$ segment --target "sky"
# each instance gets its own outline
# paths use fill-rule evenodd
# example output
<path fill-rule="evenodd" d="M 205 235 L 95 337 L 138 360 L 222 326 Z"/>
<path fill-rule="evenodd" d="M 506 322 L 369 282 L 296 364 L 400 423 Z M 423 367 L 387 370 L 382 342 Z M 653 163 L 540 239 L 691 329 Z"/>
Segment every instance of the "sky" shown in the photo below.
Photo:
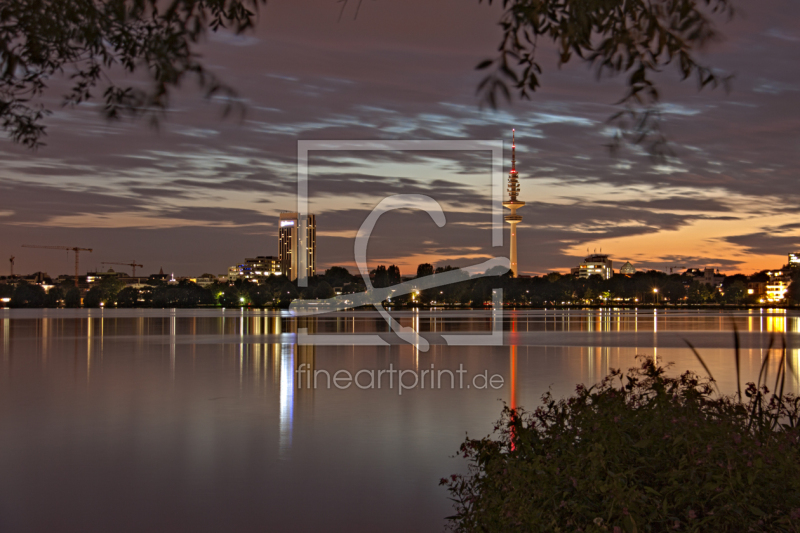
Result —
<path fill-rule="evenodd" d="M 542 88 L 528 101 L 515 100 L 495 110 L 482 109 L 475 90 L 483 75 L 473 67 L 493 56 L 501 38 L 499 6 L 463 0 L 374 0 L 364 3 L 354 18 L 355 1 L 344 7 L 335 0 L 269 0 L 254 33 L 238 36 L 224 31 L 211 35 L 199 50 L 207 67 L 236 90 L 246 114 L 223 117 L 224 102 L 206 99 L 189 83 L 173 95 L 169 112 L 157 130 L 144 121 L 105 122 L 96 103 L 63 109 L 54 93 L 44 102 L 52 109 L 45 146 L 33 152 L 0 137 L 0 273 L 8 274 L 10 256 L 15 256 L 15 274 L 44 271 L 53 276 L 74 271 L 72 253 L 22 248 L 22 244 L 74 246 L 94 249 L 81 255 L 82 272 L 109 268 L 101 262 L 139 262 L 144 273 L 171 272 L 180 277 L 223 272 L 253 255 L 278 255 L 278 214 L 296 209 L 298 140 L 501 140 L 506 143 L 504 171 L 509 170 L 511 128 L 516 128 L 523 219 L 518 232 L 520 275 L 569 270 L 592 250 L 610 254 L 616 268 L 630 260 L 637 268 L 716 267 L 729 274 L 781 267 L 788 252 L 800 251 L 799 185 L 800 139 L 800 3 L 737 1 L 738 15 L 718 25 L 724 38 L 701 53 L 704 62 L 735 75 L 730 92 L 720 89 L 698 91 L 695 81 L 682 82 L 669 68 L 660 77 L 666 131 L 675 157 L 655 162 L 640 147 L 627 146 L 614 156 L 606 148 L 612 128 L 607 123 L 624 91 L 622 79 L 597 80 L 584 64 L 557 67 L 552 47 L 541 46 Z M 422 211 L 392 212 L 381 217 L 368 246 L 369 265 L 398 264 L 404 275 L 414 275 L 418 264 L 467 266 L 508 252 L 491 246 L 490 156 L 488 152 L 377 152 L 313 151 L 309 163 L 310 210 L 317 215 L 317 271 L 337 264 L 354 270 L 353 239 L 365 216 L 388 194 L 426 194 L 441 203 L 448 221 L 441 229 Z"/>

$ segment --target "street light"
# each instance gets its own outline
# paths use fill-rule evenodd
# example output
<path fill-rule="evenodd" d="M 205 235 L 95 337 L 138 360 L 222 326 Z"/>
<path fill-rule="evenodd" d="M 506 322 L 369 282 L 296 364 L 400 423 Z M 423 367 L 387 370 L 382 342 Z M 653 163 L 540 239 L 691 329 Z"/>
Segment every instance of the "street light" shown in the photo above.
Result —
<path fill-rule="evenodd" d="M 657 304 L 658 300 L 658 292 L 659 292 L 658 288 L 654 288 L 653 290 L 654 296 L 654 303 Z"/>

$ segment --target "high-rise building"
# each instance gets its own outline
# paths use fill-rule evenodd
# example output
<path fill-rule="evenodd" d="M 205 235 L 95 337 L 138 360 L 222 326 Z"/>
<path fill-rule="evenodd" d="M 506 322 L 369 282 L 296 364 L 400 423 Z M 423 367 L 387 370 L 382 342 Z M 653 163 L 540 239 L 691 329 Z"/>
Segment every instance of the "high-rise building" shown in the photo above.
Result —
<path fill-rule="evenodd" d="M 305 233 L 301 235 L 301 221 L 296 212 L 280 213 L 279 222 L 279 244 L 281 272 L 292 281 L 298 278 L 302 262 L 299 254 L 300 238 L 304 239 L 306 251 L 306 272 L 309 277 L 315 275 L 316 230 L 315 215 L 309 213 L 305 222 Z"/>
<path fill-rule="evenodd" d="M 509 200 L 503 203 L 504 207 L 510 210 L 509 214 L 505 215 L 504 220 L 510 224 L 510 268 L 512 277 L 516 278 L 518 275 L 517 250 L 517 225 L 521 222 L 522 218 L 516 211 L 525 205 L 525 202 L 519 201 L 517 197 L 519 193 L 519 185 L 517 172 L 515 166 L 515 130 L 512 128 L 512 162 L 508 180 L 508 188 Z"/>
<path fill-rule="evenodd" d="M 794 253 L 789 253 L 788 256 L 788 264 L 790 268 L 800 268 L 800 252 L 796 252 Z"/>

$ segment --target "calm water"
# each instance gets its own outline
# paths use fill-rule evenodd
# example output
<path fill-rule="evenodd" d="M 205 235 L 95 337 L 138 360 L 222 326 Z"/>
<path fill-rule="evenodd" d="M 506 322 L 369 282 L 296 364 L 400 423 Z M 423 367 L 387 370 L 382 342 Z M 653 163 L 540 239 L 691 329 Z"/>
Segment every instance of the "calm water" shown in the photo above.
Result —
<path fill-rule="evenodd" d="M 275 313 L 207 310 L 145 311 L 0 310 L 0 531 L 118 532 L 293 531 L 441 531 L 451 506 L 437 480 L 463 469 L 463 463 L 451 457 L 465 436 L 487 435 L 505 402 L 533 408 L 548 387 L 561 396 L 572 391 L 576 383 L 595 383 L 611 369 L 632 367 L 635 354 L 655 355 L 660 361 L 675 361 L 675 370 L 701 369 L 682 339 L 697 345 L 724 390 L 734 390 L 732 323 L 742 332 L 743 371 L 748 380 L 757 373 L 771 335 L 786 336 L 791 390 L 800 388 L 796 370 L 800 364 L 800 317 L 790 312 L 539 311 L 506 312 L 502 320 L 503 346 L 444 346 L 441 334 L 486 334 L 501 324 L 490 311 L 430 311 L 393 313 L 402 324 L 422 333 L 432 344 L 427 352 L 402 342 L 385 346 L 337 345 L 297 345 L 299 326 L 313 335 L 380 334 L 392 343 L 386 323 L 374 312 L 350 312 L 314 318 L 298 318 Z M 380 391 L 365 372 L 360 377 L 362 387 L 327 388 L 325 374 L 404 369 L 406 385 L 421 377 L 425 384 L 402 391 L 384 373 Z M 308 383 L 304 368 L 320 377 L 316 388 L 303 386 Z M 484 372 L 502 386 L 482 388 Z M 441 379 L 430 388 L 430 368 Z"/>

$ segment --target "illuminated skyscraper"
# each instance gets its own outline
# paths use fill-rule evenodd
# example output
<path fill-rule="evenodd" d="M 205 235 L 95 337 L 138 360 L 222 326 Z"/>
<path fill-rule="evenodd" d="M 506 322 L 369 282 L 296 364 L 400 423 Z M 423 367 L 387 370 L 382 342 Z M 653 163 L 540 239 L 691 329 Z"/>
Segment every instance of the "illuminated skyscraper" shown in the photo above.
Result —
<path fill-rule="evenodd" d="M 309 213 L 305 226 L 305 234 L 301 236 L 301 226 L 297 212 L 291 213 L 281 213 L 279 219 L 279 238 L 280 262 L 281 270 L 288 279 L 293 281 L 298 278 L 301 263 L 299 255 L 299 238 L 305 238 L 307 277 L 315 276 L 316 232 L 315 215 Z"/>
<path fill-rule="evenodd" d="M 504 207 L 509 209 L 510 213 L 504 216 L 505 220 L 510 224 L 510 268 L 512 273 L 512 277 L 516 278 L 518 274 L 517 253 L 517 226 L 523 218 L 515 211 L 525 205 L 525 202 L 519 201 L 517 198 L 519 191 L 518 175 L 515 167 L 515 130 L 512 129 L 512 164 L 508 180 L 508 188 L 509 200 L 503 203 Z"/>

